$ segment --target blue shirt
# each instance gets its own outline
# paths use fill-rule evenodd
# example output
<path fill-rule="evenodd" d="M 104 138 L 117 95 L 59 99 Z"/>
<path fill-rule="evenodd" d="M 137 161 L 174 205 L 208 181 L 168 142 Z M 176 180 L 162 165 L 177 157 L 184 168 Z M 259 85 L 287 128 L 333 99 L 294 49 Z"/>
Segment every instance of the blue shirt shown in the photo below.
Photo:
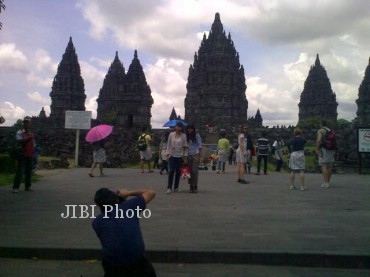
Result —
<path fill-rule="evenodd" d="M 195 155 L 199 153 L 199 149 L 202 148 L 202 142 L 201 138 L 199 134 L 196 134 L 196 141 L 189 140 L 188 143 L 188 155 Z"/>
<path fill-rule="evenodd" d="M 142 211 L 146 207 L 144 198 L 140 196 L 125 201 L 119 204 L 118 208 L 123 211 L 123 216 L 126 218 L 116 218 L 116 210 L 114 207 L 113 211 L 108 213 L 108 218 L 104 218 L 105 212 L 96 217 L 92 223 L 92 226 L 101 242 L 103 260 L 108 262 L 113 265 L 120 266 L 132 263 L 144 255 L 145 248 L 143 239 L 136 210 L 138 206 Z M 134 211 L 134 215 L 131 219 L 126 217 L 126 212 L 129 208 Z M 121 217 L 120 210 L 117 217 Z M 127 214 L 131 217 L 131 211 Z"/>
<path fill-rule="evenodd" d="M 292 138 L 288 144 L 289 150 L 291 152 L 299 151 L 304 150 L 305 142 L 306 144 L 306 139 L 302 137 L 298 136 Z"/>

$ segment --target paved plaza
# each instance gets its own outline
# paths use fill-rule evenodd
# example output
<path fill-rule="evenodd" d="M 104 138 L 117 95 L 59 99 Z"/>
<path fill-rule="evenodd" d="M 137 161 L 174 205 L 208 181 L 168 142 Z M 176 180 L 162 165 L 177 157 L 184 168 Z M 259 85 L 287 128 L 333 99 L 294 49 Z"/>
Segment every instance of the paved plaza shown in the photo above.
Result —
<path fill-rule="evenodd" d="M 100 244 L 91 227 L 92 219 L 74 218 L 63 219 L 60 213 L 66 213 L 66 205 L 93 205 L 94 192 L 101 187 L 108 187 L 114 190 L 121 188 L 133 190 L 144 187 L 154 189 L 158 195 L 148 206 L 151 212 L 151 218 L 141 220 L 143 234 L 149 257 L 165 272 L 172 266 L 183 264 L 179 272 L 186 276 L 186 269 L 205 271 L 207 264 L 215 264 L 207 268 L 216 268 L 221 265 L 248 271 L 247 264 L 298 266 L 361 268 L 368 269 L 370 253 L 370 176 L 350 175 L 334 175 L 331 189 L 321 189 L 322 177 L 318 174 L 306 174 L 306 191 L 289 190 L 289 174 L 272 172 L 266 176 L 248 175 L 248 185 L 236 183 L 236 166 L 229 166 L 227 174 L 217 174 L 213 171 L 200 171 L 199 194 L 189 194 L 186 181 L 182 180 L 180 186 L 182 192 L 166 195 L 167 175 L 160 176 L 158 172 L 141 174 L 138 169 L 106 169 L 106 177 L 89 178 L 87 168 L 76 168 L 52 174 L 41 171 L 42 179 L 33 185 L 34 192 L 21 191 L 17 194 L 13 194 L 10 187 L 0 187 L 0 223 L 1 227 L 0 246 L 0 273 L 13 263 L 3 262 L 8 258 L 26 259 L 36 257 L 40 260 L 49 259 L 65 260 L 96 260 L 99 256 Z M 74 261 L 83 267 L 87 263 Z M 96 207 L 95 214 L 100 213 Z"/>

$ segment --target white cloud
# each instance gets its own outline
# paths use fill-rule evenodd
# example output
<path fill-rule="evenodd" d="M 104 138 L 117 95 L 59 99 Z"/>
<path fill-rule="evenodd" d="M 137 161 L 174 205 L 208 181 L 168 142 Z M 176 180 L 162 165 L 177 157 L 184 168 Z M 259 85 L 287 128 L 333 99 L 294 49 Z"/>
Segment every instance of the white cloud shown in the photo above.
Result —
<path fill-rule="evenodd" d="M 26 114 L 26 112 L 23 108 L 12 103 L 7 101 L 1 103 L 0 106 L 1 115 L 5 118 L 6 122 L 3 124 L 8 126 L 10 125 L 13 125 L 18 119 L 22 119 Z"/>
<path fill-rule="evenodd" d="M 24 53 L 16 48 L 16 45 L 13 43 L 2 43 L 4 44 L 0 44 L 0 72 L 2 73 L 19 72 L 27 72 L 28 60 Z"/>
<path fill-rule="evenodd" d="M 46 105 L 50 105 L 51 100 L 49 96 L 47 97 L 43 97 L 39 92 L 35 91 L 36 92 L 31 92 L 27 93 L 27 97 L 32 101 L 40 104 L 46 106 Z"/>
<path fill-rule="evenodd" d="M 96 101 L 98 97 L 96 96 L 93 97 L 86 100 L 85 105 L 86 111 L 92 111 L 92 118 L 96 118 L 97 114 L 97 101 Z"/>
<path fill-rule="evenodd" d="M 152 127 L 161 127 L 168 119 L 174 106 L 178 115 L 184 116 L 184 100 L 186 93 L 186 84 L 187 72 L 189 64 L 183 60 L 177 59 L 171 59 L 159 58 L 156 63 L 147 65 L 144 70 L 145 72 L 147 81 L 151 88 L 154 104 L 152 108 Z"/>

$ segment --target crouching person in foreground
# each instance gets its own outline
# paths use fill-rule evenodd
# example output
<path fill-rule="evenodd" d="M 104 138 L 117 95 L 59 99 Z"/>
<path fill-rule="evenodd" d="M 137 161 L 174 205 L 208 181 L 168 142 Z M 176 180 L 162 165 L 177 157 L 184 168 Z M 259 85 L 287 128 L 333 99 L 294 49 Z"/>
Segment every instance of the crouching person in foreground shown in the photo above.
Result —
<path fill-rule="evenodd" d="M 101 242 L 102 248 L 102 263 L 105 274 L 104 277 L 119 276 L 156 276 L 155 270 L 150 262 L 144 257 L 145 247 L 139 223 L 140 213 L 146 209 L 146 205 L 156 196 L 154 190 L 144 189 L 135 191 L 131 191 L 120 189 L 116 193 L 106 188 L 101 188 L 96 192 L 94 200 L 99 207 L 102 213 L 96 217 L 92 223 L 92 226 Z M 134 196 L 133 198 L 125 199 L 130 196 Z"/>

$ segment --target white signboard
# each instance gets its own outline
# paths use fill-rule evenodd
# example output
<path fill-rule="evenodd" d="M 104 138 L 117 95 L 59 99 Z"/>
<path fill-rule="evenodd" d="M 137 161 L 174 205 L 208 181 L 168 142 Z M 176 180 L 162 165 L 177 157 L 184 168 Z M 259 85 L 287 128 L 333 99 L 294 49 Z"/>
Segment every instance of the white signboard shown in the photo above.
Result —
<path fill-rule="evenodd" d="M 91 120 L 92 112 L 90 111 L 66 111 L 65 116 L 65 128 L 68 129 L 90 129 L 91 127 Z"/>
<path fill-rule="evenodd" d="M 361 153 L 370 153 L 370 130 L 368 127 L 367 129 L 363 128 L 358 128 L 358 152 Z"/>

